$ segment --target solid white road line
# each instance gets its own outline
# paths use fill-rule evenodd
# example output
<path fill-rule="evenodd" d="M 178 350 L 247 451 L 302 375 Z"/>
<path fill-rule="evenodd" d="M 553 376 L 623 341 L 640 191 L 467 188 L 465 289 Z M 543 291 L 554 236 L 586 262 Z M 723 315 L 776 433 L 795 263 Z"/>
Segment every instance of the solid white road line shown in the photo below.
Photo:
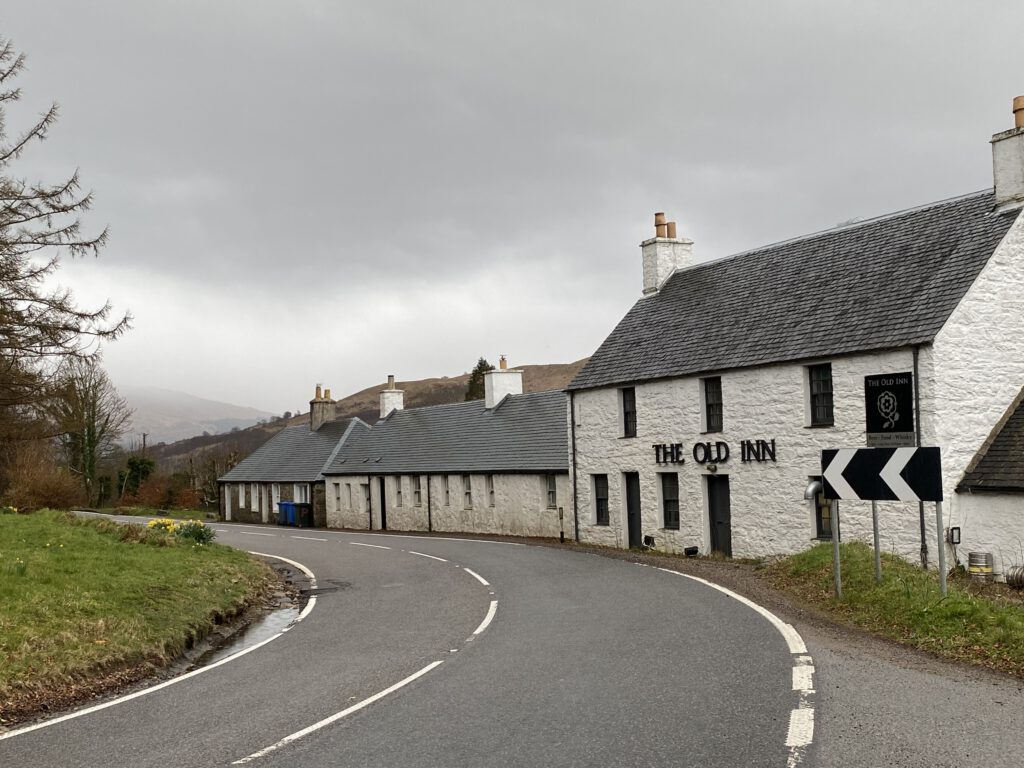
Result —
<path fill-rule="evenodd" d="M 489 582 L 487 581 L 481 576 L 472 570 L 467 567 L 463 567 L 463 570 L 471 575 L 477 579 L 482 585 L 486 586 L 490 586 Z"/>
<path fill-rule="evenodd" d="M 433 662 L 417 672 L 384 690 L 350 707 L 289 735 L 277 742 L 246 757 L 236 760 L 231 764 L 236 765 L 244 764 L 260 758 L 312 733 L 323 728 L 332 723 L 366 707 L 407 685 L 431 671 L 444 662 L 441 660 Z"/>
<path fill-rule="evenodd" d="M 349 542 L 351 545 L 383 549 L 387 550 L 391 550 L 391 547 L 384 546 L 372 544 L 357 542 Z"/>
<path fill-rule="evenodd" d="M 314 541 L 325 542 L 329 540 L 326 538 L 312 537 L 293 535 L 289 538 L 297 539 Z"/>
<path fill-rule="evenodd" d="M 473 633 L 473 636 L 477 636 L 487 629 L 495 616 L 498 603 L 494 600 L 490 602 L 488 611 L 481 623 Z"/>
<path fill-rule="evenodd" d="M 801 637 L 791 625 L 787 624 L 766 609 L 743 596 L 717 584 L 698 577 L 665 568 L 659 568 L 659 570 L 679 575 L 698 582 L 717 590 L 744 604 L 759 614 L 767 620 L 780 632 L 787 644 L 791 654 L 807 654 L 806 647 Z"/>
<path fill-rule="evenodd" d="M 235 660 L 260 648 L 281 636 L 310 613 L 316 601 L 316 596 L 311 596 L 305 608 L 291 625 L 274 635 L 211 664 L 199 668 L 145 689 L 58 717 L 8 732 L 0 734 L 0 741 L 84 716 L 150 694 L 204 673 Z M 315 589 L 316 581 L 313 572 L 300 563 L 278 556 L 252 552 L 252 554 L 264 557 L 272 557 L 288 563 L 300 569 L 310 580 Z"/>
<path fill-rule="evenodd" d="M 814 726 L 814 710 L 809 708 L 792 709 L 786 743 L 786 747 L 806 747 L 812 742 Z"/>
<path fill-rule="evenodd" d="M 447 563 L 448 561 L 442 558 L 427 554 L 415 551 L 409 550 L 408 552 L 415 555 L 432 559 L 441 562 Z"/>

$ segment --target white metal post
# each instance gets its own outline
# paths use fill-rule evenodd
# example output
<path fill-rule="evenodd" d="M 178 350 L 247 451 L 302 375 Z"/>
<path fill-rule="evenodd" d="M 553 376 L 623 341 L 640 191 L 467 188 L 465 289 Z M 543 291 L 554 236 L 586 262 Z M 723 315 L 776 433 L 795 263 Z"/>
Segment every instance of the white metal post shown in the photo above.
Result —
<path fill-rule="evenodd" d="M 873 499 L 871 503 L 872 509 L 873 535 L 874 545 L 875 569 L 875 577 L 876 583 L 881 583 L 881 570 L 878 517 L 877 502 Z"/>
<path fill-rule="evenodd" d="M 940 592 L 943 598 L 947 595 L 947 581 L 945 551 L 944 532 L 943 514 L 941 501 L 936 501 L 936 517 L 937 531 L 938 553 L 938 560 L 940 587 Z"/>
<path fill-rule="evenodd" d="M 831 519 L 833 550 L 834 582 L 836 599 L 842 599 L 842 586 L 839 541 L 839 510 L 838 500 L 831 500 L 830 504 L 831 508 Z"/>

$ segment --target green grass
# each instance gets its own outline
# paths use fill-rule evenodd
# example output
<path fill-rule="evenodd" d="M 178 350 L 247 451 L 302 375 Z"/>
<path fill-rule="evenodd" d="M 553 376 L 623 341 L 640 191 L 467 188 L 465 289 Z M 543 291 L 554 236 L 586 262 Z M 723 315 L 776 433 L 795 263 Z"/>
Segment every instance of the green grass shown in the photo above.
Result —
<path fill-rule="evenodd" d="M 206 513 L 200 510 L 187 510 L 177 509 L 165 510 L 147 507 L 117 507 L 99 510 L 104 513 L 116 515 L 131 516 L 159 517 L 177 519 L 193 519 L 204 520 L 206 517 Z"/>
<path fill-rule="evenodd" d="M 171 660 L 212 627 L 214 614 L 231 615 L 252 600 L 268 583 L 268 568 L 239 551 L 215 544 L 199 546 L 135 526 L 121 526 L 106 520 L 78 518 L 59 512 L 45 511 L 30 515 L 0 514 L 0 712 L 23 693 L 66 687 L 94 676 L 142 664 L 161 665 Z"/>
<path fill-rule="evenodd" d="M 767 566 L 769 581 L 843 621 L 941 656 L 982 665 L 1024 677 L 1024 605 L 1007 597 L 1000 597 L 997 585 L 992 585 L 991 596 L 972 594 L 972 585 L 957 579 L 950 579 L 946 598 L 941 598 L 937 573 L 924 571 L 898 557 L 882 553 L 882 584 L 875 584 L 873 550 L 862 542 L 841 545 L 843 600 L 834 599 L 831 544 L 823 544 Z"/>

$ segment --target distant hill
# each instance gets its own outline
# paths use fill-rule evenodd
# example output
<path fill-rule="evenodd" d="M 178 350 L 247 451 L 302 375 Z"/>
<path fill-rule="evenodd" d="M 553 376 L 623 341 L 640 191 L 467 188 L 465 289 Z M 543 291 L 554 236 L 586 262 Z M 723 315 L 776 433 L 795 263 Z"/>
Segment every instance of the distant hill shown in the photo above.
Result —
<path fill-rule="evenodd" d="M 209 471 L 221 474 L 256 449 L 285 426 L 308 423 L 309 414 L 298 414 L 288 420 L 271 417 L 267 423 L 222 434 L 200 435 L 164 445 L 156 445 L 156 441 L 150 440 L 151 449 L 149 455 L 156 460 L 161 471 L 168 472 L 188 471 L 199 472 L 201 467 L 210 467 Z M 470 374 L 466 373 L 458 376 L 396 382 L 396 386 L 404 391 L 404 406 L 410 408 L 463 401 Z M 523 373 L 524 392 L 533 392 L 564 388 L 587 361 L 587 357 L 574 363 L 562 364 L 517 366 Z M 372 424 L 379 417 L 379 393 L 387 384 L 383 381 L 337 401 L 337 415 L 339 419 L 358 417 Z"/>
<path fill-rule="evenodd" d="M 234 428 L 253 427 L 258 421 L 274 417 L 270 413 L 253 408 L 235 405 L 201 398 L 182 392 L 154 387 L 119 387 L 119 392 L 134 411 L 132 422 L 132 437 L 138 440 L 141 433 L 147 433 L 147 444 L 171 443 L 207 432 L 213 434 L 228 432 Z"/>

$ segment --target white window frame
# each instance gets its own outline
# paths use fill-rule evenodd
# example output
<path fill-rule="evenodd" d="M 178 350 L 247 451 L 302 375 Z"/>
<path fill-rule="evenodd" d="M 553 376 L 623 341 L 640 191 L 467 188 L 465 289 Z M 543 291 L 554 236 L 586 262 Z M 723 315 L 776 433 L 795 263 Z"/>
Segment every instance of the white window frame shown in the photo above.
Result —
<path fill-rule="evenodd" d="M 352 511 L 354 509 L 353 504 L 353 490 L 352 483 L 348 482 L 350 483 L 346 483 L 347 493 L 347 506 L 348 510 Z"/>
<path fill-rule="evenodd" d="M 449 507 L 451 506 L 450 488 L 450 476 L 446 474 L 443 476 L 444 484 L 444 506 Z"/>
<path fill-rule="evenodd" d="M 413 497 L 413 502 L 414 506 L 418 507 L 422 506 L 422 479 L 420 475 L 413 475 L 411 478 Z"/>
<path fill-rule="evenodd" d="M 486 487 L 488 498 L 488 507 L 495 507 L 495 489 L 494 474 L 486 474 Z"/>
<path fill-rule="evenodd" d="M 470 474 L 463 474 L 462 477 L 464 504 L 464 509 L 473 509 L 472 488 L 472 480 Z"/>
<path fill-rule="evenodd" d="M 238 509 L 241 510 L 245 508 L 245 483 L 239 483 L 237 487 L 238 495 Z"/>
<path fill-rule="evenodd" d="M 546 474 L 544 477 L 546 503 L 547 509 L 552 509 L 557 508 L 557 479 L 555 474 Z"/>
<path fill-rule="evenodd" d="M 293 501 L 296 503 L 309 503 L 310 499 L 310 489 L 308 483 L 295 483 L 293 486 Z"/>
<path fill-rule="evenodd" d="M 399 475 L 394 477 L 394 491 L 395 507 L 403 507 L 403 477 Z"/>

